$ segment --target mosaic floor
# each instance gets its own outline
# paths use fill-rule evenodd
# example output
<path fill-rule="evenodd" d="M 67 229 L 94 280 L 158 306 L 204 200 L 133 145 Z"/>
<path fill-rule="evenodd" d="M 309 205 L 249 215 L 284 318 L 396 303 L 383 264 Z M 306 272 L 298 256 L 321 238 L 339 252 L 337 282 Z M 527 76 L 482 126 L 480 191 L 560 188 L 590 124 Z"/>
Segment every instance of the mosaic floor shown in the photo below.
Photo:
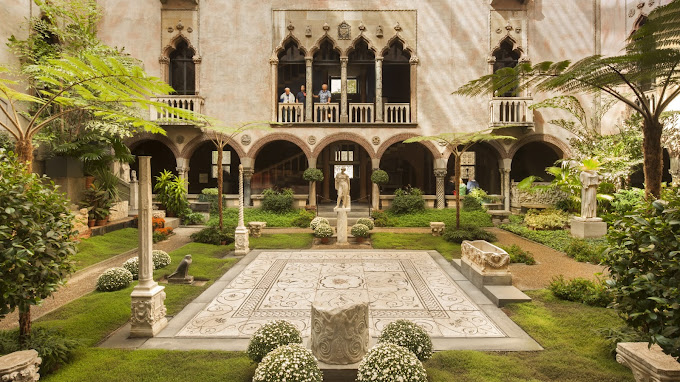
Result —
<path fill-rule="evenodd" d="M 455 338 L 478 337 L 506 337 L 501 330 L 456 284 L 426 252 L 398 252 L 394 253 L 376 252 L 333 253 L 325 252 L 263 252 L 254 260 L 215 298 L 177 333 L 177 337 L 222 338 L 248 338 L 263 324 L 274 319 L 284 319 L 296 325 L 306 337 L 310 335 L 310 313 L 312 303 L 335 305 L 341 305 L 349 301 L 369 301 L 370 334 L 376 337 L 387 323 L 400 318 L 406 318 L 420 324 L 432 337 Z"/>

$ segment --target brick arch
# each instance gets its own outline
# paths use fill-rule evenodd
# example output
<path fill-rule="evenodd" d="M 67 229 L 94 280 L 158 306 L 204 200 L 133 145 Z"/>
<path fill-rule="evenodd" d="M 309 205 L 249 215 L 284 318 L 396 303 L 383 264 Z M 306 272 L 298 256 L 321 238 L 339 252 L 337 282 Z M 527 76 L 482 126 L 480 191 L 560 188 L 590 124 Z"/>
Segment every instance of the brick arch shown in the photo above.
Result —
<path fill-rule="evenodd" d="M 205 134 L 201 134 L 195 137 L 187 143 L 181 153 L 181 157 L 188 159 L 193 155 L 196 149 L 206 142 L 212 140 L 209 136 Z M 247 155 L 241 146 L 241 145 L 234 141 L 226 144 L 233 149 L 241 159 Z"/>
<path fill-rule="evenodd" d="M 413 133 L 402 133 L 391 137 L 381 144 L 377 152 L 376 158 L 380 159 L 391 145 L 398 143 L 410 138 L 415 137 L 420 135 Z M 435 143 L 432 141 L 423 141 L 419 142 L 426 147 L 432 154 L 434 160 L 439 159 L 442 155 L 437 148 Z"/>
<path fill-rule="evenodd" d="M 315 149 L 311 157 L 312 158 L 317 158 L 324 148 L 334 142 L 343 141 L 350 141 L 358 144 L 364 148 L 364 149 L 372 159 L 376 158 L 374 149 L 371 145 L 366 139 L 359 135 L 354 133 L 348 133 L 344 132 L 329 135 L 325 137 L 320 141 L 316 144 Z"/>
<path fill-rule="evenodd" d="M 506 157 L 512 159 L 520 148 L 528 143 L 537 142 L 542 142 L 547 144 L 555 150 L 563 160 L 571 156 L 571 150 L 568 144 L 556 137 L 548 134 L 531 134 L 515 142 L 515 144 L 509 149 Z"/>
<path fill-rule="evenodd" d="M 146 133 L 141 133 L 125 140 L 126 144 L 132 152 L 135 148 L 139 145 L 144 142 L 149 141 L 158 141 L 164 144 L 167 148 L 171 150 L 175 158 L 180 158 L 181 154 L 176 144 L 165 135 Z"/>
<path fill-rule="evenodd" d="M 305 154 L 308 159 L 312 157 L 312 152 L 307 143 L 298 137 L 292 134 L 286 133 L 273 133 L 266 136 L 255 141 L 250 149 L 247 153 L 246 157 L 250 158 L 254 160 L 262 148 L 269 143 L 279 140 L 287 141 L 292 143 L 298 146 Z"/>

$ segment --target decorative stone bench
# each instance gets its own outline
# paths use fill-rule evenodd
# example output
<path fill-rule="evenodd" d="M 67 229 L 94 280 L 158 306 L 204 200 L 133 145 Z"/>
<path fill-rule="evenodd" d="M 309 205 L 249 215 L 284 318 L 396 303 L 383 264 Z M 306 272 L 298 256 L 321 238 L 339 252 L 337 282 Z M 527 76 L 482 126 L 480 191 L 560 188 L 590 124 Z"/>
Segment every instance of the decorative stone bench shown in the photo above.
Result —
<path fill-rule="evenodd" d="M 658 345 L 653 345 L 650 349 L 647 342 L 631 342 L 627 343 L 618 343 L 617 350 L 616 360 L 621 364 L 631 369 L 636 382 L 676 382 L 680 381 L 680 363 L 674 358 L 664 353 Z"/>
<path fill-rule="evenodd" d="M 488 210 L 487 213 L 491 216 L 493 224 L 497 225 L 505 223 L 509 223 L 509 217 L 511 213 L 510 211 L 504 210 Z"/>
<path fill-rule="evenodd" d="M 262 229 L 266 227 L 266 222 L 261 222 L 255 221 L 253 222 L 249 222 L 248 225 L 249 234 L 253 237 L 261 237 L 261 233 Z"/>
<path fill-rule="evenodd" d="M 315 301 L 312 306 L 311 315 L 311 350 L 320 362 L 335 365 L 349 365 L 360 361 L 367 352 L 369 339 L 368 302 L 350 302 L 341 306 L 332 306 L 324 301 Z"/>
<path fill-rule="evenodd" d="M 31 382 L 38 381 L 40 377 L 39 372 L 39 366 L 42 361 L 36 350 L 25 350 L 16 352 L 0 357 L 0 381 L 5 382 Z"/>
<path fill-rule="evenodd" d="M 443 222 L 430 222 L 430 225 L 432 236 L 441 236 L 443 233 L 445 229 L 445 223 Z"/>

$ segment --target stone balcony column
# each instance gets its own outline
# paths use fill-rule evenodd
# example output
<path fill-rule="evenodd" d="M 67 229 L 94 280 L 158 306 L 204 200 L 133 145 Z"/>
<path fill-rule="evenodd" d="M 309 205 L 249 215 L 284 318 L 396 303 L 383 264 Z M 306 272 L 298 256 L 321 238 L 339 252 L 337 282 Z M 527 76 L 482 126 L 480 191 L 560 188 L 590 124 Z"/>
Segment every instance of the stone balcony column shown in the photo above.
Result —
<path fill-rule="evenodd" d="M 251 186 L 251 181 L 254 174 L 254 169 L 250 167 L 243 167 L 244 185 L 244 207 L 249 208 L 251 205 L 251 197 L 252 193 Z"/>
<path fill-rule="evenodd" d="M 178 158 L 176 159 L 177 165 L 176 170 L 177 172 L 179 177 L 183 179 L 185 187 L 186 188 L 188 194 L 188 178 L 189 170 L 190 170 L 188 166 L 189 162 L 189 160 L 185 158 Z"/>
<path fill-rule="evenodd" d="M 278 80 L 278 63 L 279 61 L 277 57 L 271 57 L 269 62 L 271 70 L 270 74 L 271 102 L 271 121 L 277 121 L 278 117 Z"/>
<path fill-rule="evenodd" d="M 348 57 L 340 57 L 341 67 L 341 87 L 340 120 L 341 123 L 349 123 L 348 109 L 347 86 L 347 75 Z"/>
<path fill-rule="evenodd" d="M 511 180 L 510 176 L 512 159 L 506 158 L 499 161 L 501 175 L 502 189 L 502 194 L 504 202 L 504 210 L 510 211 L 511 205 L 510 199 L 511 187 Z"/>
<path fill-rule="evenodd" d="M 434 174 L 436 178 L 436 199 L 437 204 L 436 207 L 438 209 L 445 209 L 445 181 L 447 172 L 447 168 L 434 168 Z"/>
<path fill-rule="evenodd" d="M 417 123 L 417 67 L 419 63 L 419 60 L 415 55 L 410 58 L 410 105 L 411 119 L 411 123 Z"/>
<path fill-rule="evenodd" d="M 305 121 L 313 121 L 313 69 L 312 65 L 313 61 L 313 57 L 305 57 L 306 67 L 306 86 L 307 96 L 305 106 Z"/>
<path fill-rule="evenodd" d="M 382 95 L 383 86 L 382 81 L 383 83 L 382 65 L 383 67 L 383 57 L 376 56 L 375 60 L 375 73 L 376 77 L 375 92 L 375 121 L 379 123 L 384 121 L 384 111 Z"/>

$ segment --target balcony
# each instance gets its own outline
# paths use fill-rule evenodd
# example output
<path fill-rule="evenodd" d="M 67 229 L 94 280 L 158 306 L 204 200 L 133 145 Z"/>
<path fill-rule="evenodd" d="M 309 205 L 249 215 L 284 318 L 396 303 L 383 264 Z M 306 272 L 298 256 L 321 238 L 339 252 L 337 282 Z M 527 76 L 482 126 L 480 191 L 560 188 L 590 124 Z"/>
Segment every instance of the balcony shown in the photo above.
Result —
<path fill-rule="evenodd" d="M 490 112 L 490 124 L 492 127 L 509 126 L 524 126 L 533 129 L 534 124 L 533 117 L 533 111 L 529 108 L 533 98 L 513 97 L 494 97 L 490 102 L 489 108 Z"/>
<path fill-rule="evenodd" d="M 278 121 L 284 123 L 292 123 L 303 122 L 305 114 L 304 105 L 303 103 L 279 103 L 278 108 Z"/>
<path fill-rule="evenodd" d="M 340 110 L 338 103 L 318 103 L 313 105 L 313 121 L 319 123 L 335 123 L 339 122 L 339 118 Z"/>
<path fill-rule="evenodd" d="M 410 107 L 410 103 L 385 103 L 385 110 L 384 119 L 385 123 L 398 124 L 411 123 Z"/>
<path fill-rule="evenodd" d="M 162 97 L 154 98 L 151 101 L 162 103 L 174 108 L 202 114 L 204 102 L 204 98 L 196 95 L 170 95 Z M 150 109 L 150 121 L 157 121 L 164 125 L 192 125 L 193 123 L 186 120 L 180 116 L 169 111 L 157 110 L 153 105 Z"/>
<path fill-rule="evenodd" d="M 382 109 L 382 119 L 379 118 L 380 109 L 373 103 L 348 103 L 348 118 L 347 123 L 352 124 L 413 124 L 411 116 L 411 107 L 409 103 L 386 103 Z M 340 123 L 341 107 L 339 103 L 314 103 L 312 109 L 312 121 L 307 120 L 305 116 L 306 111 L 303 103 L 278 103 L 277 121 L 281 123 L 308 124 L 329 124 Z"/>

